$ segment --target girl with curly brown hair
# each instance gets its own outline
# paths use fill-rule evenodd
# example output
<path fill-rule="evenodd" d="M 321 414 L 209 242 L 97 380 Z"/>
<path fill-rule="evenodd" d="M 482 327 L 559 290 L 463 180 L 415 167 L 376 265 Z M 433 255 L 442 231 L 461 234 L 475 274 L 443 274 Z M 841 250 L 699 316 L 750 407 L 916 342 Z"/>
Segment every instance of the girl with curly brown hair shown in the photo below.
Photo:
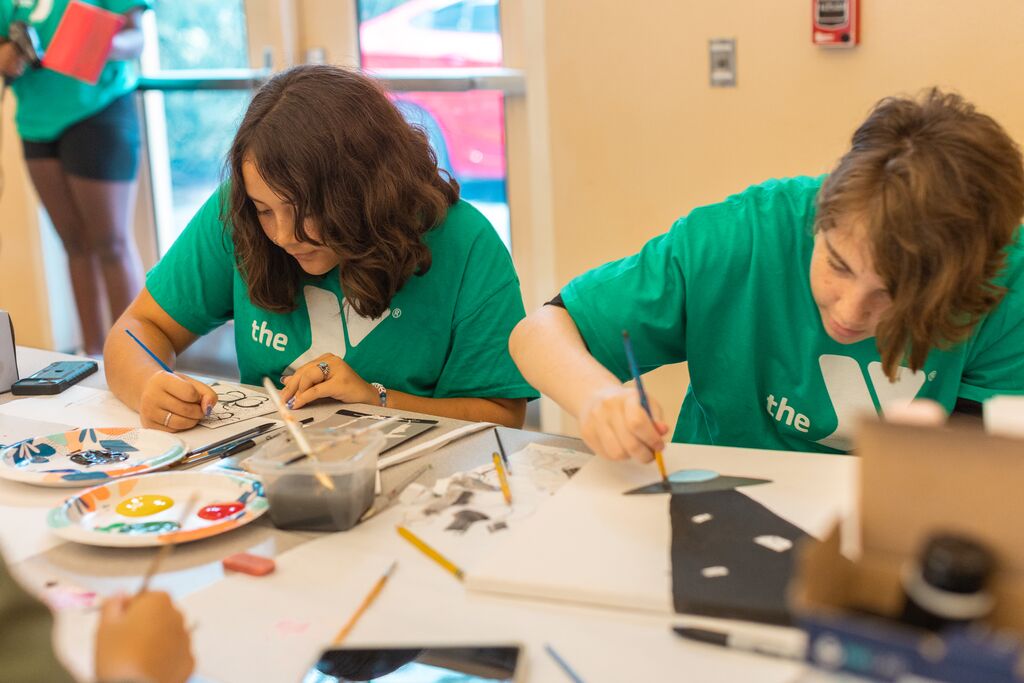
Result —
<path fill-rule="evenodd" d="M 650 461 L 668 431 L 656 401 L 650 400 L 654 420 L 645 413 L 634 388 L 621 384 L 630 376 L 620 333 L 629 329 L 641 371 L 688 360 L 690 382 L 672 441 L 785 450 L 836 452 L 850 449 L 851 428 L 863 412 L 895 413 L 917 398 L 936 401 L 947 411 L 977 412 L 981 402 L 996 394 L 1024 394 L 1024 246 L 1019 225 L 1024 208 L 1024 171 L 1018 146 L 995 121 L 958 96 L 933 90 L 918 98 L 882 99 L 853 136 L 851 147 L 828 176 L 772 180 L 749 188 L 717 204 L 695 209 L 634 255 L 597 268 L 570 281 L 555 300 L 523 321 L 511 335 L 512 354 L 527 379 L 580 419 L 583 438 L 597 452 L 611 458 Z"/>
<path fill-rule="evenodd" d="M 233 319 L 241 381 L 256 385 L 265 376 L 281 380 L 283 398 L 296 409 L 320 397 L 521 427 L 527 399 L 537 395 L 516 370 L 507 351 L 507 335 L 524 314 L 519 283 L 508 252 L 487 220 L 459 197 L 458 184 L 441 170 L 423 132 L 407 124 L 376 82 L 353 71 L 331 66 L 305 65 L 276 75 L 254 95 L 228 154 L 229 179 L 200 210 L 163 259 L 148 275 L 145 289 L 119 320 L 116 329 L 130 329 L 169 365 L 194 339 Z M 112 334 L 105 349 L 107 379 L 116 396 L 139 412 L 144 426 L 173 430 L 189 429 L 211 410 L 217 397 L 209 387 L 184 375 L 159 371 L 126 334 Z"/>

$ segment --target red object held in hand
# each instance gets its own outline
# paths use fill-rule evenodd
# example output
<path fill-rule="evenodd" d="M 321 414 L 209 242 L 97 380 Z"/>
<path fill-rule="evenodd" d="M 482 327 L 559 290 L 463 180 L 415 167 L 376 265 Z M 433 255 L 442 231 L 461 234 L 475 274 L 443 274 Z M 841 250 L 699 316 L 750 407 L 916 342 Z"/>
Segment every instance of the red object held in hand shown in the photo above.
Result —
<path fill-rule="evenodd" d="M 225 569 L 246 573 L 255 576 L 262 576 L 270 573 L 275 570 L 276 565 L 272 559 L 243 552 L 226 557 L 221 561 Z"/>
<path fill-rule="evenodd" d="M 107 60 L 114 36 L 126 23 L 125 17 L 81 2 L 72 1 L 68 6 L 46 50 L 41 66 L 93 85 L 97 82 Z"/>

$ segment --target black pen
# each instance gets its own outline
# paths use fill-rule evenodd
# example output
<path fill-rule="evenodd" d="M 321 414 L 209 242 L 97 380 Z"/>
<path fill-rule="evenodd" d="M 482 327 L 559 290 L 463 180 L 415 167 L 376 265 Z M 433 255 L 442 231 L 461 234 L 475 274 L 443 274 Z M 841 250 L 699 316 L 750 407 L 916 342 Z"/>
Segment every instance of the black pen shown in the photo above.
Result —
<path fill-rule="evenodd" d="M 199 448 L 195 449 L 189 453 L 189 456 L 197 455 L 211 451 L 247 438 L 256 436 L 281 425 L 276 422 L 267 422 L 235 434 Z"/>
<path fill-rule="evenodd" d="M 210 449 L 195 456 L 188 460 L 182 460 L 181 465 L 196 466 L 212 461 L 227 458 L 250 449 L 259 444 L 277 437 L 285 431 L 283 426 L 277 425 L 277 429 L 263 431 L 248 439 L 228 441 L 220 446 Z M 315 418 L 309 417 L 300 421 L 303 425 L 310 422 Z"/>
<path fill-rule="evenodd" d="M 683 638 L 695 641 L 743 651 L 783 658 L 802 660 L 806 658 L 807 640 L 805 633 L 799 632 L 792 638 L 787 639 L 779 638 L 763 638 L 741 633 L 731 633 L 708 629 L 677 626 L 672 629 Z"/>

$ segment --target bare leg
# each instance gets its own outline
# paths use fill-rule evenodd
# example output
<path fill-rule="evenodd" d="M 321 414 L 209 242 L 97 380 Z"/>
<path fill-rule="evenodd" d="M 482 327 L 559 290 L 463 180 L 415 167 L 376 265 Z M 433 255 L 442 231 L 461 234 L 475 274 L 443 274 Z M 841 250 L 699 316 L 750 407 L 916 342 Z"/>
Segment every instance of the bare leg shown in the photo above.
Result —
<path fill-rule="evenodd" d="M 112 320 L 116 320 L 141 290 L 143 282 L 143 269 L 132 233 L 137 181 L 106 181 L 90 179 L 69 175 L 68 180 L 82 219 L 91 251 L 97 256 L 105 285 Z"/>
<path fill-rule="evenodd" d="M 58 159 L 28 159 L 27 164 L 30 176 L 44 206 L 63 244 L 67 254 L 70 278 L 80 321 L 85 352 L 91 354 L 101 354 L 106 328 L 104 299 L 99 262 L 89 248 L 84 226 L 66 175 Z"/>

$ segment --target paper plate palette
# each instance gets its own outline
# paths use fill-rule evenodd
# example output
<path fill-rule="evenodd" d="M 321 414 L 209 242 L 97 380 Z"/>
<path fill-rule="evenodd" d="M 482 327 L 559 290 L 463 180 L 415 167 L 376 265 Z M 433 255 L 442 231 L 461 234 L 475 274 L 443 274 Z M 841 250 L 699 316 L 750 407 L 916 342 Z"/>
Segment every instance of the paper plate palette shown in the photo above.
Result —
<path fill-rule="evenodd" d="M 7 447 L 0 454 L 0 477 L 44 486 L 65 487 L 81 487 L 115 478 L 144 473 L 170 464 L 184 457 L 187 449 L 181 440 L 170 434 L 154 430 L 127 427 L 123 428 L 94 428 L 78 429 L 24 440 Z"/>
<path fill-rule="evenodd" d="M 48 524 L 54 533 L 66 539 L 92 545 L 124 547 L 152 546 L 187 542 L 220 534 L 242 526 L 262 515 L 268 506 L 261 482 L 255 479 L 221 472 L 168 472 L 150 474 L 114 481 L 91 488 L 72 497 L 49 513 Z"/>

